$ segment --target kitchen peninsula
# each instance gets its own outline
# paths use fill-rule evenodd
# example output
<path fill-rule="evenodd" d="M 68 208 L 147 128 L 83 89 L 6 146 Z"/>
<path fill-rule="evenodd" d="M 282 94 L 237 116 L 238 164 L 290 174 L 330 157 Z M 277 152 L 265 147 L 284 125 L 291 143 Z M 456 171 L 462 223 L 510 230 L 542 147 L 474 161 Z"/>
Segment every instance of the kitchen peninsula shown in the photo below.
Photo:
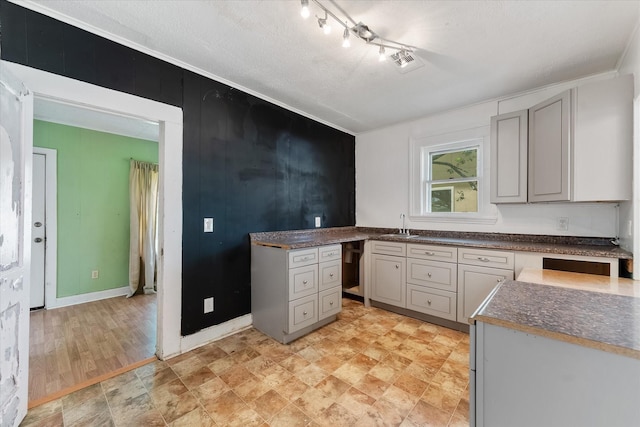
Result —
<path fill-rule="evenodd" d="M 470 403 L 471 425 L 482 426 L 565 426 L 569 425 L 592 426 L 636 426 L 640 417 L 640 326 L 640 283 L 629 280 L 565 272 L 525 269 L 515 281 L 507 281 L 497 286 L 472 317 L 470 364 Z"/>

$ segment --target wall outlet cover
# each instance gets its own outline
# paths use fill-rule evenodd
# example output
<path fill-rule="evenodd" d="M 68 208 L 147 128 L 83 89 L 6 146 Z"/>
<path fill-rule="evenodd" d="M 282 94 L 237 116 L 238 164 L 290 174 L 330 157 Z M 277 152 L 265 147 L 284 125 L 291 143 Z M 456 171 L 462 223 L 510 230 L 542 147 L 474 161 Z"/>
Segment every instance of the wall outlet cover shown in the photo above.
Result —
<path fill-rule="evenodd" d="M 214 219 L 212 218 L 204 218 L 204 232 L 207 233 L 212 233 L 214 230 Z"/>
<path fill-rule="evenodd" d="M 93 270 L 91 273 L 91 278 L 94 279 L 98 279 L 99 277 L 99 271 L 97 270 Z"/>
<path fill-rule="evenodd" d="M 316 216 L 315 219 L 315 227 L 317 228 L 321 227 L 321 218 L 320 216 Z"/>
<path fill-rule="evenodd" d="M 558 230 L 563 231 L 568 231 L 569 223 L 569 218 L 567 217 L 559 217 L 558 219 L 557 228 Z"/>

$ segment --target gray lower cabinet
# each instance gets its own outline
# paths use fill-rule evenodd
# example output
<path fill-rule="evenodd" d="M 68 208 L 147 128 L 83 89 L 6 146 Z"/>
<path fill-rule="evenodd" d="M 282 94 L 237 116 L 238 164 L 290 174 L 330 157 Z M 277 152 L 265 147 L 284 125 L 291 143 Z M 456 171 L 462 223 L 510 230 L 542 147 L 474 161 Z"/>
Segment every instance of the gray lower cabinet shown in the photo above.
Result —
<path fill-rule="evenodd" d="M 332 245 L 294 250 L 288 250 L 252 244 L 251 278 L 252 284 L 251 296 L 253 324 L 255 328 L 283 343 L 288 343 L 336 319 L 336 315 L 341 311 L 342 272 L 341 267 L 341 245 Z"/>

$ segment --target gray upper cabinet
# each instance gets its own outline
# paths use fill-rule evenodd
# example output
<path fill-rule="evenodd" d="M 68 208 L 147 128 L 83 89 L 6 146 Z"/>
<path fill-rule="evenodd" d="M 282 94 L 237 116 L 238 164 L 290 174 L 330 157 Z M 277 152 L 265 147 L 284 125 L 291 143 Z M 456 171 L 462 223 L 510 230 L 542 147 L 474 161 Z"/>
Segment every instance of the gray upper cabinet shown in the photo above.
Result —
<path fill-rule="evenodd" d="M 527 203 L 527 155 L 528 109 L 491 117 L 491 203 Z"/>
<path fill-rule="evenodd" d="M 491 120 L 491 203 L 552 202 L 556 201 L 593 202 L 630 200 L 632 187 L 633 76 L 628 75 L 611 79 L 589 83 L 563 92 L 528 109 L 494 116 Z"/>
<path fill-rule="evenodd" d="M 562 201 L 570 201 L 569 187 L 570 161 L 569 156 L 571 91 L 566 91 L 556 96 L 536 105 L 529 109 L 529 160 L 528 183 L 528 198 L 530 202 Z"/>

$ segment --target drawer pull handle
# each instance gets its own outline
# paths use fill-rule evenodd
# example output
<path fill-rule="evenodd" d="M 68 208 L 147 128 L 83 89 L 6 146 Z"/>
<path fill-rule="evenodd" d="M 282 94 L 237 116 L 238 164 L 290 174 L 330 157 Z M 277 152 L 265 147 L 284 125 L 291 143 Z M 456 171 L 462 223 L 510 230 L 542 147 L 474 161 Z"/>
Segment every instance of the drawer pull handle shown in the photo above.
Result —
<path fill-rule="evenodd" d="M 431 305 L 432 301 L 431 300 L 427 300 L 428 305 Z"/>
<path fill-rule="evenodd" d="M 332 306 L 334 304 L 333 300 L 332 302 L 331 300 L 329 304 Z"/>
<path fill-rule="evenodd" d="M 303 283 L 305 285 L 309 282 L 306 280 L 304 280 Z"/>
<path fill-rule="evenodd" d="M 332 252 L 328 253 L 327 252 L 326 256 L 329 257 L 334 255 L 334 253 Z"/>
<path fill-rule="evenodd" d="M 397 269 L 399 269 L 399 265 L 396 264 L 395 267 Z"/>
<path fill-rule="evenodd" d="M 330 273 L 330 277 L 333 277 L 334 275 L 334 273 Z"/>
<path fill-rule="evenodd" d="M 429 271 L 429 273 L 427 273 L 427 275 L 430 279 L 432 276 L 432 275 Z"/>
<path fill-rule="evenodd" d="M 424 255 L 434 256 L 435 254 L 434 252 L 428 251 L 423 252 L 426 254 Z"/>
<path fill-rule="evenodd" d="M 309 259 L 309 257 L 307 256 L 302 257 L 300 259 L 301 261 L 305 261 Z"/>
<path fill-rule="evenodd" d="M 483 262 L 489 262 L 490 260 L 489 258 L 485 257 L 477 257 L 477 259 Z"/>
<path fill-rule="evenodd" d="M 307 314 L 307 311 L 304 311 L 303 314 L 305 316 L 307 316 L 308 312 Z"/>

